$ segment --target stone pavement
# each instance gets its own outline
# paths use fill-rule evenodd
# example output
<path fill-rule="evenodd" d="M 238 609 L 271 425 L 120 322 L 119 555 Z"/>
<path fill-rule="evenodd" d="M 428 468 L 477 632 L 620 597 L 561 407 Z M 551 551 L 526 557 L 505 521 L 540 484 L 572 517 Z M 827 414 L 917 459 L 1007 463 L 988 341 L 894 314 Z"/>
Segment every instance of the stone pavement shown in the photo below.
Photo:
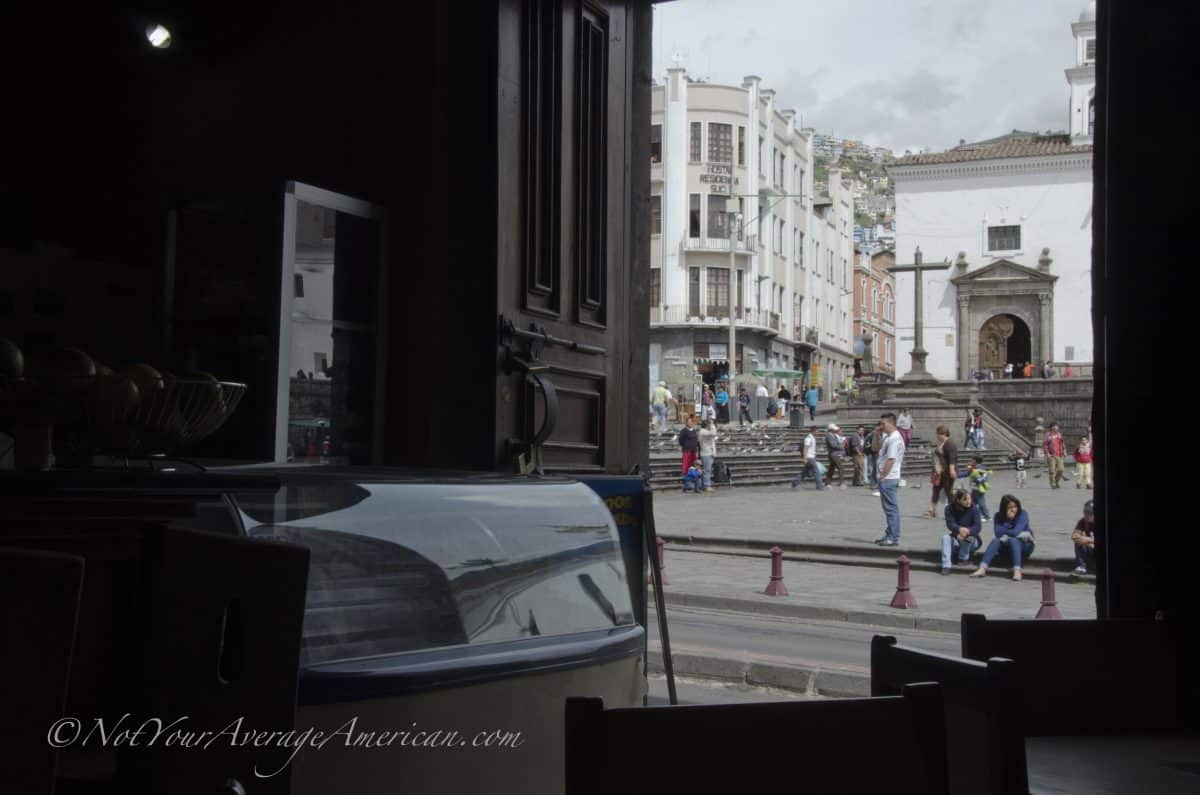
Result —
<path fill-rule="evenodd" d="M 684 494 L 670 490 L 655 494 L 654 513 L 658 535 L 668 538 L 691 538 L 696 544 L 723 543 L 786 544 L 848 555 L 879 554 L 873 542 L 882 536 L 885 523 L 879 498 L 869 488 L 837 486 L 818 492 L 808 480 L 795 490 L 787 486 L 767 487 L 718 487 L 714 493 Z M 1082 513 L 1082 504 L 1095 493 L 1086 489 L 1076 489 L 1073 479 L 1058 490 L 1050 489 L 1044 472 L 1029 473 L 1025 489 L 1015 489 L 1015 473 L 1008 471 L 993 472 L 987 500 L 990 513 L 997 511 L 1002 494 L 1012 493 L 1029 513 L 1036 544 L 1027 574 L 1052 563 L 1059 572 L 1073 567 L 1073 545 L 1069 537 Z M 920 516 L 928 507 L 929 490 L 927 466 L 905 467 L 907 487 L 900 491 L 901 545 L 889 549 L 897 554 L 927 553 L 940 548 L 940 538 L 946 531 L 941 515 L 936 521 Z M 985 545 L 995 536 L 990 521 L 981 530 Z M 1003 554 L 997 564 L 1008 559 Z"/>
<path fill-rule="evenodd" d="M 753 555 L 701 552 L 668 544 L 664 553 L 667 584 L 663 589 L 667 607 L 693 607 L 822 620 L 845 621 L 867 625 L 958 633 L 961 613 L 982 613 L 994 619 L 1033 619 L 1041 603 L 1041 579 L 1037 571 L 1029 569 L 1023 582 L 1014 582 L 1005 574 L 994 572 L 981 579 L 967 578 L 968 568 L 947 576 L 912 570 L 909 584 L 917 603 L 917 609 L 896 609 L 889 606 L 897 588 L 897 566 L 890 569 L 795 561 L 784 558 L 782 575 L 789 596 L 773 597 L 762 593 L 770 579 L 770 556 L 760 553 Z M 1094 584 L 1058 582 L 1055 589 L 1058 606 L 1065 618 L 1096 618 Z"/>

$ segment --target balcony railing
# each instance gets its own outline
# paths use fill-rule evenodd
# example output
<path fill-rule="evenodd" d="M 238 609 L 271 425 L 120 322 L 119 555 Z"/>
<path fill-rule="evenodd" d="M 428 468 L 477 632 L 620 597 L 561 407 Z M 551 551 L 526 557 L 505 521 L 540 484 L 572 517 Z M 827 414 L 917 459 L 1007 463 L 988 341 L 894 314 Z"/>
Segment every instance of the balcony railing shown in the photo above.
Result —
<path fill-rule="evenodd" d="M 702 237 L 698 238 L 690 237 L 685 240 L 684 247 L 686 251 L 711 251 L 726 252 L 730 251 L 731 242 L 729 238 Z M 746 239 L 733 241 L 736 252 L 750 253 L 749 241 Z"/>
<path fill-rule="evenodd" d="M 699 313 L 691 311 L 688 305 L 651 306 L 650 319 L 651 324 L 686 324 L 691 323 L 728 325 L 728 306 L 702 305 Z M 778 332 L 784 328 L 779 314 L 757 309 L 736 307 L 734 311 L 739 327 L 750 327 L 769 328 Z"/>

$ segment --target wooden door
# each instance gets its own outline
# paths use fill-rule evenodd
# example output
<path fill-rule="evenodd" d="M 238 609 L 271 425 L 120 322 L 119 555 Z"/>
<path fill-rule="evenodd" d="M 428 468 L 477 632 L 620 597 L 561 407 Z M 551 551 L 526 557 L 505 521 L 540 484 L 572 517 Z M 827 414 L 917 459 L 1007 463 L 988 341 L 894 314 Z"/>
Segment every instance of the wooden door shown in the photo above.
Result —
<path fill-rule="evenodd" d="M 649 11 L 624 0 L 511 0 L 500 5 L 498 90 L 497 315 L 519 331 L 535 330 L 594 350 L 590 353 L 552 342 L 530 352 L 528 341 L 517 337 L 497 353 L 496 452 L 500 470 L 508 467 L 546 421 L 548 390 L 511 363 L 510 353 L 548 367 L 538 378 L 551 384 L 558 403 L 554 427 L 541 449 L 546 471 L 626 471 L 644 455 L 648 382 L 646 336 L 636 331 L 648 323 L 646 281 L 648 252 L 648 81 L 635 82 L 633 40 L 641 33 L 649 43 Z"/>

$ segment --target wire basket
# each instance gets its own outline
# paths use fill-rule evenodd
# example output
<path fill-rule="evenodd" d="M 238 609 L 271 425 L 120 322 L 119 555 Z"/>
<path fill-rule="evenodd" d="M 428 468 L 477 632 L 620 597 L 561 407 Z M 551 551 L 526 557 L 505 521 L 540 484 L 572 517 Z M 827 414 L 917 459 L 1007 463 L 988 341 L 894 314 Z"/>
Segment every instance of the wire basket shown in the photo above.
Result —
<path fill-rule="evenodd" d="M 218 430 L 238 406 L 247 389 L 245 384 L 201 379 L 171 378 L 164 380 L 158 388 L 128 390 L 132 382 L 121 376 L 99 376 L 89 402 L 87 422 L 96 448 L 113 453 L 141 454 L 170 452 L 181 446 L 200 441 Z"/>

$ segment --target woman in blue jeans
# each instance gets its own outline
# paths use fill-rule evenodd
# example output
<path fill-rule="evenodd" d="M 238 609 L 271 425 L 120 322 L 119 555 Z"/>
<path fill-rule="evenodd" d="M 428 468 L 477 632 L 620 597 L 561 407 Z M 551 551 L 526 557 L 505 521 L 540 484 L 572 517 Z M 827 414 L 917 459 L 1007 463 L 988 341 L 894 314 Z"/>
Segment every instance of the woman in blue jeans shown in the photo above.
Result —
<path fill-rule="evenodd" d="M 979 568 L 969 576 L 974 577 L 984 577 L 992 561 L 1001 550 L 1007 548 L 1013 559 L 1012 579 L 1019 582 L 1022 578 L 1022 560 L 1032 554 L 1035 545 L 1028 515 L 1022 508 L 1019 500 L 1011 495 L 1004 495 L 1001 499 L 999 509 L 994 518 L 994 527 L 995 537 L 990 543 L 984 553 Z"/>

